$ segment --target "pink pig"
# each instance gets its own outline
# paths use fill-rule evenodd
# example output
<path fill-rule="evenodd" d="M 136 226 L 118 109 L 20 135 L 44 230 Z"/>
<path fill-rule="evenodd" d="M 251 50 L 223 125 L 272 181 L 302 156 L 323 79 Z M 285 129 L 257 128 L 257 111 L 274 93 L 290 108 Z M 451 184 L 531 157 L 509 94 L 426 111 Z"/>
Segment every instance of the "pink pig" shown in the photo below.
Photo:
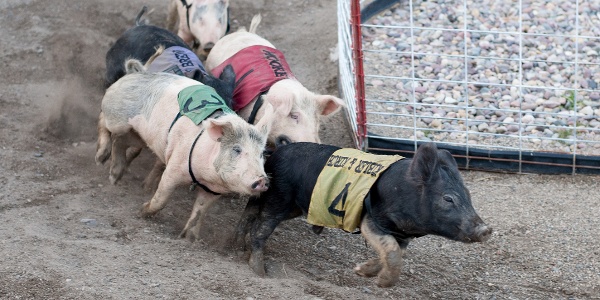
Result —
<path fill-rule="evenodd" d="M 146 73 L 138 60 L 128 60 L 127 65 L 127 74 L 108 88 L 102 102 L 102 111 L 98 125 L 99 133 L 96 157 L 96 163 L 103 163 L 111 156 L 110 181 L 114 184 L 119 180 L 129 163 L 135 156 L 128 152 L 128 148 L 134 149 L 146 146 L 151 149 L 162 163 L 166 166 L 154 195 L 150 201 L 143 204 L 142 216 L 152 216 L 166 206 L 172 193 L 176 187 L 194 182 L 200 185 L 192 213 L 180 236 L 192 239 L 198 238 L 202 219 L 208 208 L 223 194 L 256 195 L 268 189 L 269 181 L 263 167 L 264 160 L 263 155 L 272 119 L 268 116 L 253 126 L 235 114 L 217 110 L 197 125 L 186 115 L 180 116 L 180 112 L 193 111 L 185 105 L 182 109 L 178 102 L 178 97 L 184 89 L 191 87 L 202 87 L 211 88 L 191 79 L 167 73 Z M 267 115 L 272 115 L 273 107 L 267 107 Z M 214 97 L 202 103 L 215 102 Z"/>
<path fill-rule="evenodd" d="M 196 51 L 199 57 L 205 58 L 217 41 L 227 33 L 229 25 L 228 14 L 229 0 L 171 0 L 170 2 L 167 23 L 167 28 L 173 32 L 179 19 L 177 34 L 189 45 L 195 44 Z"/>
<path fill-rule="evenodd" d="M 259 107 L 262 101 L 273 105 L 276 115 L 269 136 L 269 143 L 277 146 L 294 142 L 311 142 L 320 143 L 318 131 L 321 117 L 330 115 L 339 111 L 344 104 L 342 100 L 332 95 L 321 95 L 313 93 L 303 86 L 293 75 L 281 52 L 268 41 L 254 33 L 262 18 L 258 15 L 252 19 L 249 31 L 243 29 L 225 36 L 218 41 L 208 55 L 205 66 L 216 76 L 221 73 L 225 66 L 231 64 L 236 74 L 236 87 L 233 98 L 233 109 L 246 120 L 252 123 L 256 120 L 260 120 L 263 115 L 263 110 Z"/>

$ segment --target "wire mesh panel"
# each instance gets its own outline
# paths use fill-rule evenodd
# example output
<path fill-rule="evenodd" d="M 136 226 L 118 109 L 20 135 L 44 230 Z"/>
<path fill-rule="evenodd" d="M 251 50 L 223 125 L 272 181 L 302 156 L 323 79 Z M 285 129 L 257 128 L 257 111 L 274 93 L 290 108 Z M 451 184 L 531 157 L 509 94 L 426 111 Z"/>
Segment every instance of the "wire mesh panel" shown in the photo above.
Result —
<path fill-rule="evenodd" d="M 340 89 L 346 100 L 347 105 L 346 110 L 352 129 L 355 133 L 354 137 L 355 147 L 366 150 L 366 139 L 367 133 L 366 120 L 365 91 L 362 46 L 362 40 L 360 16 L 360 0 L 338 0 L 338 48 L 340 85 Z"/>
<path fill-rule="evenodd" d="M 501 0 L 488 1 L 452 0 L 446 1 L 405 0 L 375 17 L 363 21 L 362 28 L 367 138 L 369 150 L 382 151 L 413 152 L 419 143 L 432 141 L 450 150 L 468 168 L 486 168 L 484 163 L 492 162 L 492 169 L 520 172 L 542 170 L 547 166 L 559 167 L 546 172 L 599 173 L 600 163 L 600 0 L 561 1 Z M 349 27 L 340 16 L 340 31 Z M 339 0 L 340 8 L 351 5 L 350 1 Z M 340 39 L 340 58 L 345 40 Z"/>

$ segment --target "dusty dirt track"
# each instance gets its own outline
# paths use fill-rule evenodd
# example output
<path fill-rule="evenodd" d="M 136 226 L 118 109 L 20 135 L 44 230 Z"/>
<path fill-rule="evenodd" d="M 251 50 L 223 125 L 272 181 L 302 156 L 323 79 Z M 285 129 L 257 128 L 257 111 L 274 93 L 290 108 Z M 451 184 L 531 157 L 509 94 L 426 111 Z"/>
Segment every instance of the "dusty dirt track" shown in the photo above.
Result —
<path fill-rule="evenodd" d="M 600 299 L 600 193 L 598 177 L 570 176 L 510 175 L 476 172 L 464 172 L 476 209 L 495 230 L 491 240 L 483 244 L 464 245 L 437 237 L 421 237 L 409 246 L 399 285 L 389 289 L 377 288 L 373 280 L 359 277 L 352 273 L 353 265 L 374 256 L 361 237 L 328 230 L 318 237 L 299 219 L 283 223 L 270 239 L 266 251 L 268 278 L 258 278 L 251 272 L 246 263 L 223 247 L 245 203 L 240 199 L 225 199 L 214 208 L 202 240 L 192 243 L 177 237 L 189 215 L 194 196 L 183 188 L 169 205 L 153 219 L 139 218 L 140 205 L 152 196 L 140 186 L 154 159 L 146 150 L 116 187 L 109 184 L 107 167 L 94 165 L 95 125 L 103 92 L 104 56 L 113 41 L 132 24 L 136 14 L 144 3 L 155 10 L 148 18 L 153 25 L 165 26 L 167 1 L 126 1 L 106 0 L 90 1 L 42 0 L 0 1 L 0 221 L 0 298 L 5 299 L 361 299 Z M 263 21 L 258 31 L 285 53 L 294 73 L 310 90 L 337 94 L 337 65 L 329 60 L 330 49 L 336 45 L 335 1 L 309 1 L 233 0 L 231 7 L 232 27 L 247 26 L 253 14 L 263 13 Z M 323 142 L 341 146 L 351 146 L 345 119 L 340 115 L 322 125 Z"/>

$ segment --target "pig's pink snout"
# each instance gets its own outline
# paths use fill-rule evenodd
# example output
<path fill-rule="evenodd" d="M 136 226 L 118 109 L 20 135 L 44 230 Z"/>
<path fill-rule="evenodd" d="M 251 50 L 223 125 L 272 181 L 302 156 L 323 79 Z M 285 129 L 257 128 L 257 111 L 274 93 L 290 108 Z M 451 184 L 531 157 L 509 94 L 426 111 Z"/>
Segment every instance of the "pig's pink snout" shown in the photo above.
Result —
<path fill-rule="evenodd" d="M 492 228 L 485 224 L 482 224 L 476 228 L 476 236 L 478 237 L 478 241 L 482 242 L 486 241 L 491 237 L 493 230 Z"/>
<path fill-rule="evenodd" d="M 252 184 L 252 190 L 256 192 L 263 192 L 267 191 L 269 186 L 269 182 L 268 178 L 265 177 L 261 177 L 261 178 Z"/>

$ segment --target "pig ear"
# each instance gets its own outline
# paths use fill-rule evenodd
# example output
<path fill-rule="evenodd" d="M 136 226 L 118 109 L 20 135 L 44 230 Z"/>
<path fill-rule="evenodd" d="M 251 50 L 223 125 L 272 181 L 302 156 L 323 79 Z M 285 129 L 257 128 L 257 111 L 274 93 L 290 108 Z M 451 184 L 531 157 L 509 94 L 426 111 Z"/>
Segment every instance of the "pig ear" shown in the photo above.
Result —
<path fill-rule="evenodd" d="M 163 53 L 165 49 L 164 45 L 158 45 L 160 46 L 154 49 L 156 50 L 155 52 L 146 62 L 144 66 L 147 70 L 154 61 L 155 59 Z"/>
<path fill-rule="evenodd" d="M 126 74 L 130 74 L 135 73 L 144 72 L 147 70 L 146 69 L 143 64 L 139 60 L 135 59 L 128 59 L 125 63 Z"/>
<path fill-rule="evenodd" d="M 235 88 L 236 84 L 236 74 L 231 64 L 227 64 L 229 65 L 226 65 L 221 74 L 218 78 L 225 82 L 224 83 L 228 85 L 233 89 Z"/>
<path fill-rule="evenodd" d="M 274 110 L 273 106 L 269 103 L 267 102 L 265 105 L 264 113 L 263 114 L 255 126 L 260 130 L 263 134 L 268 135 L 272 126 L 272 124 L 275 118 Z"/>
<path fill-rule="evenodd" d="M 207 128 L 206 126 L 206 131 L 210 137 L 212 139 L 215 141 L 220 142 L 221 137 L 229 130 L 230 131 L 232 130 L 232 126 L 231 122 L 221 120 L 217 119 L 210 118 L 206 120 Z"/>
<path fill-rule="evenodd" d="M 428 143 L 420 146 L 414 156 L 410 168 L 410 172 L 413 178 L 417 180 L 422 183 L 428 183 L 436 175 L 436 171 L 438 167 L 438 151 L 435 143 Z"/>
<path fill-rule="evenodd" d="M 326 116 L 334 113 L 338 111 L 339 111 L 340 108 L 344 106 L 344 104 L 342 100 L 341 99 L 334 96 L 328 95 L 317 95 L 316 101 L 321 112 L 321 115 Z"/>
<path fill-rule="evenodd" d="M 205 84 L 206 84 L 204 78 L 205 77 L 203 73 L 199 70 L 195 70 L 195 71 L 192 76 L 192 79 L 202 83 Z"/>
<path fill-rule="evenodd" d="M 265 95 L 265 99 L 272 105 L 275 111 L 279 114 L 286 116 L 290 115 L 293 105 L 293 92 L 286 93 L 282 93 L 277 91 L 275 92 L 270 92 Z"/>
<path fill-rule="evenodd" d="M 442 163 L 453 168 L 458 168 L 457 162 L 456 161 L 449 151 L 442 149 L 444 150 L 438 150 L 438 155 L 440 159 L 441 163 Z"/>

